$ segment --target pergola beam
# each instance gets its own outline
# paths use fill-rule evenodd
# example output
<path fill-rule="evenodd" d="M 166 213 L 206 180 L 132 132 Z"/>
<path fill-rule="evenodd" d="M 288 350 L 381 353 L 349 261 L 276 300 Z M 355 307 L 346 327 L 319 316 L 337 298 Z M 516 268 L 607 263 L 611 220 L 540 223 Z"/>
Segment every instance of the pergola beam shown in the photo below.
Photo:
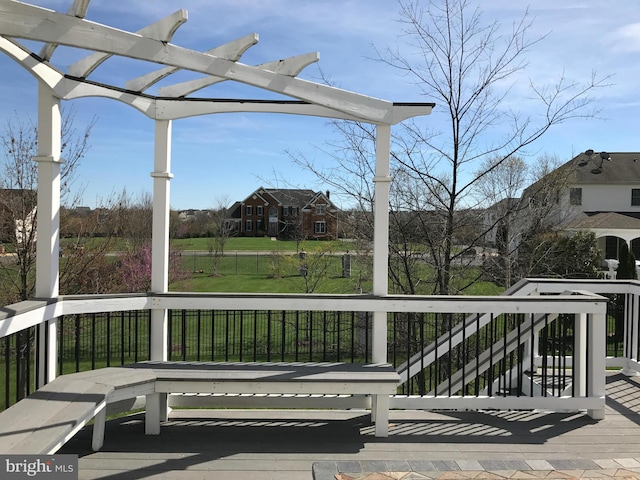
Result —
<path fill-rule="evenodd" d="M 0 0 L 0 34 L 10 36 L 94 50 L 167 65 L 225 78 L 321 105 L 350 115 L 361 120 L 378 124 L 390 124 L 392 116 L 392 106 L 391 102 L 316 83 L 294 78 L 165 43 L 160 41 L 51 11 L 30 5 L 8 0 Z"/>
<path fill-rule="evenodd" d="M 244 112 L 289 114 L 332 118 L 344 120 L 361 120 L 348 114 L 310 103 L 297 100 L 271 100 L 232 99 L 224 100 L 201 98 L 158 98 L 148 95 L 143 95 L 96 83 L 89 83 L 67 77 L 47 63 L 40 61 L 23 46 L 13 40 L 0 36 L 0 50 L 12 58 L 38 79 L 48 85 L 60 99 L 67 100 L 89 97 L 100 97 L 113 99 L 134 107 L 149 118 L 160 120 L 173 120 L 201 115 Z M 393 103 L 391 125 L 408 118 L 430 114 L 434 105 L 429 103 Z"/>

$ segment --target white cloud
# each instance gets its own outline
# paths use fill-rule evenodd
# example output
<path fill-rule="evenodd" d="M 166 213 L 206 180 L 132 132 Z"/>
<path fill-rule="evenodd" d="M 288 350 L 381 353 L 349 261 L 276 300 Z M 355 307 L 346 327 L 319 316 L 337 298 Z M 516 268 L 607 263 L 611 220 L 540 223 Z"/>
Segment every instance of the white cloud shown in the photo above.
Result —
<path fill-rule="evenodd" d="M 640 52 L 640 22 L 625 25 L 615 30 L 607 36 L 607 44 L 613 51 L 625 53 L 634 52 Z"/>

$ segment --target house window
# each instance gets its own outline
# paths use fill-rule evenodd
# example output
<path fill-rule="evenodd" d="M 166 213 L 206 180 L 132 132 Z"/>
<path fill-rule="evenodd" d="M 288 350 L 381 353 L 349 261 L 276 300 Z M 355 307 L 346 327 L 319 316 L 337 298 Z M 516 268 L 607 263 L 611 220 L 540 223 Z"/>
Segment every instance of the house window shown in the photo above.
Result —
<path fill-rule="evenodd" d="M 326 222 L 322 221 L 319 221 L 314 223 L 314 233 L 319 234 L 325 234 L 326 232 Z"/>
<path fill-rule="evenodd" d="M 259 216 L 263 215 L 263 206 L 257 206 L 256 209 L 256 214 Z"/>
<path fill-rule="evenodd" d="M 582 188 L 571 188 L 570 191 L 570 205 L 582 205 Z"/>
<path fill-rule="evenodd" d="M 283 216 L 288 216 L 290 214 L 289 211 L 289 206 L 284 206 L 283 209 Z"/>
<path fill-rule="evenodd" d="M 324 215 L 326 212 L 326 205 L 324 204 L 317 204 L 315 208 L 316 208 L 316 214 L 319 215 Z"/>
<path fill-rule="evenodd" d="M 605 239 L 605 259 L 617 259 L 619 255 L 619 251 L 620 239 L 614 236 L 607 236 Z"/>
<path fill-rule="evenodd" d="M 253 214 L 253 207 L 251 205 L 247 205 L 245 208 L 245 215 L 250 216 Z"/>
<path fill-rule="evenodd" d="M 640 189 L 632 189 L 631 201 L 631 205 L 634 206 L 640 206 Z"/>
<path fill-rule="evenodd" d="M 252 220 L 246 220 L 245 226 L 245 230 L 248 231 L 252 231 L 253 229 L 253 224 Z"/>

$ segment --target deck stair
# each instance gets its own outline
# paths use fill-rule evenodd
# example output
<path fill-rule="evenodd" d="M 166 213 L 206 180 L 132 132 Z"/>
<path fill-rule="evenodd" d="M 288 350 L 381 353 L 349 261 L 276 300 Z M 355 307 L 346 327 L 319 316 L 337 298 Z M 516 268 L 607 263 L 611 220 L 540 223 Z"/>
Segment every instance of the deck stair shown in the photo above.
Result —
<path fill-rule="evenodd" d="M 479 316 L 471 315 L 465 318 L 464 321 L 454 325 L 450 331 L 442 335 L 435 341 L 426 346 L 419 352 L 410 357 L 410 359 L 399 366 L 398 370 L 401 380 L 401 384 L 405 383 L 412 377 L 417 374 L 424 368 L 449 352 L 451 348 L 456 346 L 485 326 L 496 316 L 502 313 L 498 311 L 491 314 L 484 314 Z M 518 282 L 501 294 L 503 296 L 527 296 L 534 292 L 534 287 L 525 281 Z"/>

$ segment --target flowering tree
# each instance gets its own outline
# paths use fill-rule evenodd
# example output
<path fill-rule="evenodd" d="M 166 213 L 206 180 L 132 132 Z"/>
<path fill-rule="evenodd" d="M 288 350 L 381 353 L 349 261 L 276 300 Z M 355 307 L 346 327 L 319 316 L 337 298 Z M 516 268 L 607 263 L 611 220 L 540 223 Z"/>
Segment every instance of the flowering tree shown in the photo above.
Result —
<path fill-rule="evenodd" d="M 117 273 L 117 277 L 120 281 L 120 290 L 123 292 L 148 292 L 151 288 L 151 245 L 147 242 L 141 248 L 124 253 L 118 262 Z M 183 266 L 181 252 L 172 250 L 169 255 L 169 283 L 173 283 L 189 278 L 189 273 Z"/>

